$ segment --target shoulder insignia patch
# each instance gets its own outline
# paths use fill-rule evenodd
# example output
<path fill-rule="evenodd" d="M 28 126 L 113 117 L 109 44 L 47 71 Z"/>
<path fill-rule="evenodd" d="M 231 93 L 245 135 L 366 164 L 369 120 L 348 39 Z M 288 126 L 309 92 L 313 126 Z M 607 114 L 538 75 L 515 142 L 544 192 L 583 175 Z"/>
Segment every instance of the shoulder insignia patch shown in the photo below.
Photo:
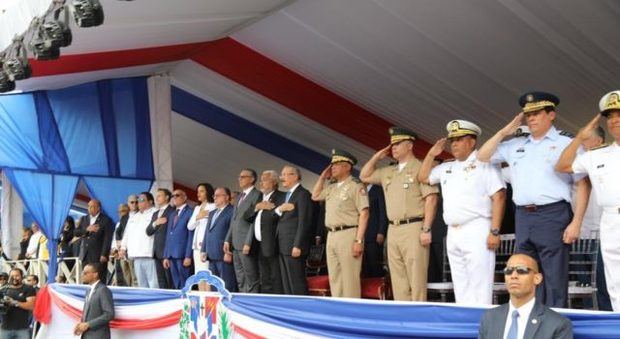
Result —
<path fill-rule="evenodd" d="M 563 136 L 570 137 L 568 138 L 573 138 L 576 136 L 572 133 L 567 131 L 561 131 L 559 134 Z"/>
<path fill-rule="evenodd" d="M 367 191 L 365 186 L 361 186 L 363 187 L 360 187 L 359 191 L 360 195 L 365 196 L 367 195 Z"/>

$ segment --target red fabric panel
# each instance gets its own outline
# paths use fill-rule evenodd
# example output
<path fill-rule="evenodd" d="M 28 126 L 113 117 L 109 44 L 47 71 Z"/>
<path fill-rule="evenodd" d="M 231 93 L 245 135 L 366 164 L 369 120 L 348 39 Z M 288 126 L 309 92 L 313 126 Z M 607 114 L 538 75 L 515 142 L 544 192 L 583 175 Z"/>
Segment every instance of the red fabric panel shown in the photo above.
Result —
<path fill-rule="evenodd" d="M 51 296 L 49 292 L 49 288 L 46 283 L 39 291 L 36 296 L 34 309 L 33 314 L 36 320 L 44 324 L 49 324 L 51 320 Z"/>
<path fill-rule="evenodd" d="M 146 330 L 166 327 L 178 324 L 182 313 L 181 309 L 157 318 L 145 319 L 113 319 L 110 323 L 110 328 L 115 328 L 129 330 Z M 63 312 L 76 320 L 80 320 L 82 315 L 82 311 L 65 302 L 61 299 L 52 295 L 48 292 L 56 306 L 60 308 Z"/>
<path fill-rule="evenodd" d="M 203 50 L 191 58 L 196 62 L 284 106 L 369 147 L 377 150 L 389 145 L 388 128 L 393 124 L 356 104 L 338 95 L 230 38 L 224 38 L 205 45 Z M 415 142 L 414 153 L 419 157 L 424 157 L 431 145 L 421 139 Z"/>
<path fill-rule="evenodd" d="M 145 48 L 82 54 L 62 55 L 58 60 L 44 61 L 38 61 L 31 58 L 29 61 L 33 71 L 33 76 L 46 76 L 71 73 L 93 71 L 126 67 L 160 63 L 187 59 L 203 47 L 209 43 L 199 43 Z"/>

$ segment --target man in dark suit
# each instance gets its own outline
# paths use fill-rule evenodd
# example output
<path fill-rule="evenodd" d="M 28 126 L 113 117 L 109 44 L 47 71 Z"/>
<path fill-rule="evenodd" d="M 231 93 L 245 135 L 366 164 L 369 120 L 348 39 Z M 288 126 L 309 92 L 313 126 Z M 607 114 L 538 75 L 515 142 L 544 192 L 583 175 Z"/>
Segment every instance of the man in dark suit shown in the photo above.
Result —
<path fill-rule="evenodd" d="M 233 214 L 230 227 L 224 245 L 224 252 L 232 252 L 237 281 L 240 292 L 249 293 L 258 293 L 260 286 L 256 249 L 251 247 L 254 241 L 251 231 L 252 223 L 255 215 L 254 210 L 256 203 L 261 200 L 262 194 L 254 187 L 257 177 L 256 172 L 252 169 L 243 169 L 238 177 L 240 187 L 242 191 L 237 200 Z"/>
<path fill-rule="evenodd" d="M 74 327 L 74 334 L 80 336 L 84 339 L 102 339 L 111 337 L 109 323 L 114 317 L 114 303 L 111 291 L 108 288 L 100 279 L 99 272 L 103 270 L 99 263 L 92 263 L 85 266 L 82 274 L 84 283 L 90 285 L 90 289 L 86 293 L 81 321 Z"/>
<path fill-rule="evenodd" d="M 209 270 L 224 281 L 226 289 L 232 292 L 237 291 L 237 283 L 235 275 L 235 270 L 232 264 L 232 254 L 224 252 L 223 247 L 224 241 L 229 230 L 234 208 L 230 203 L 231 193 L 228 188 L 220 187 L 215 190 L 214 197 L 214 201 L 216 208 L 209 213 L 209 223 L 202 242 L 201 255 L 203 262 L 208 260 L 209 264 Z"/>
<path fill-rule="evenodd" d="M 95 199 L 91 199 L 88 204 L 88 215 L 84 216 L 80 219 L 79 226 L 73 234 L 77 237 L 82 237 L 82 242 L 79 257 L 83 265 L 94 263 L 101 263 L 103 267 L 101 274 L 101 280 L 106 284 L 107 270 L 107 265 L 114 227 L 111 219 L 101 211 L 101 206 L 99 201 Z"/>
<path fill-rule="evenodd" d="M 365 235 L 364 252 L 362 266 L 362 275 L 365 277 L 384 277 L 383 262 L 383 253 L 385 238 L 387 231 L 388 222 L 384 194 L 381 185 L 367 185 L 369 205 L 369 213 L 368 226 Z"/>
<path fill-rule="evenodd" d="M 571 321 L 547 307 L 535 298 L 536 287 L 543 282 L 543 277 L 539 270 L 537 262 L 531 257 L 525 254 L 514 254 L 508 261 L 504 270 L 506 286 L 510 295 L 510 302 L 485 312 L 481 320 L 479 331 L 479 338 L 534 339 L 564 338 L 568 339 L 573 337 Z"/>
<path fill-rule="evenodd" d="M 187 197 L 184 191 L 180 190 L 176 190 L 172 193 L 175 210 L 169 216 L 167 223 L 167 236 L 165 242 L 163 257 L 164 258 L 163 265 L 165 269 L 169 269 L 172 276 L 173 288 L 180 289 L 184 287 L 186 279 L 189 277 L 192 263 L 192 247 L 193 231 L 188 231 L 187 226 L 193 211 L 191 207 L 186 204 Z"/>
<path fill-rule="evenodd" d="M 256 213 L 251 231 L 254 239 L 258 244 L 258 259 L 261 293 L 279 294 L 283 294 L 282 283 L 282 277 L 280 273 L 278 247 L 276 241 L 276 231 L 278 216 L 274 211 L 276 207 L 284 201 L 285 194 L 278 190 L 278 173 L 272 170 L 262 172 L 260 183 L 261 190 L 263 194 L 261 202 L 257 203 L 255 209 Z"/>
<path fill-rule="evenodd" d="M 276 212 L 280 217 L 278 221 L 276 232 L 280 255 L 280 268 L 283 281 L 283 289 L 285 294 L 303 295 L 308 293 L 305 271 L 305 261 L 309 250 L 311 234 L 310 234 L 312 218 L 312 204 L 310 192 L 301 186 L 301 173 L 298 168 L 287 165 L 281 170 L 281 179 L 283 188 L 287 190 L 283 202 L 276 208 Z"/>
<path fill-rule="evenodd" d="M 159 287 L 166 289 L 172 287 L 172 278 L 169 270 L 164 269 L 163 265 L 165 244 L 166 244 L 167 228 L 168 221 L 173 213 L 175 213 L 175 208 L 170 205 L 170 200 L 173 194 L 167 189 L 161 188 L 157 190 L 156 197 L 156 202 L 159 209 L 156 213 L 154 213 L 150 224 L 147 226 L 146 233 L 154 238 L 153 252 L 153 256 L 155 259 L 157 278 Z"/>

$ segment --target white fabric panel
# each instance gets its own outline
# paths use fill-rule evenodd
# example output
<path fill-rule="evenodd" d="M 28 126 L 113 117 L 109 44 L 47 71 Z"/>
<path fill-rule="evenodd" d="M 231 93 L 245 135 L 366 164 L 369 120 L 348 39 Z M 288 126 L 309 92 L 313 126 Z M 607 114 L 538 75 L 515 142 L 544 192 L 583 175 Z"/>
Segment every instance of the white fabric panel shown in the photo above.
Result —
<path fill-rule="evenodd" d="M 601 95 L 616 87 L 614 80 L 620 76 L 620 44 L 613 34 L 618 31 L 617 3 L 607 0 L 590 2 L 550 0 L 454 1 L 417 0 L 300 0 L 231 36 L 238 41 L 394 123 L 408 126 L 419 132 L 424 140 L 432 141 L 445 135 L 444 123 L 453 118 L 472 119 L 483 128 L 482 140 L 489 137 L 509 120 L 519 109 L 517 102 L 519 95 L 529 90 L 543 90 L 557 94 L 561 99 L 557 124 L 562 129 L 573 131 L 586 122 L 597 108 L 596 104 Z"/>
<path fill-rule="evenodd" d="M 1 177 L 2 184 L 1 209 L 1 223 L 0 227 L 1 231 L 2 249 L 7 256 L 12 259 L 17 259 L 20 249 L 20 242 L 22 234 L 23 222 L 23 202 L 9 181 L 4 172 L 2 172 Z"/>
<path fill-rule="evenodd" d="M 180 2 L 166 0 L 128 1 L 107 0 L 101 1 L 106 21 L 101 26 L 83 29 L 77 27 L 72 22 L 73 44 L 61 50 L 63 54 L 70 54 L 96 52 L 208 41 L 220 38 L 239 27 L 258 19 L 288 2 L 290 0 L 184 0 Z M 23 33 L 33 17 L 45 11 L 52 0 L 22 0 L 17 4 L 10 7 L 4 15 L 0 13 L 0 50 L 9 44 L 15 34 Z"/>
<path fill-rule="evenodd" d="M 175 176 L 175 181 L 193 189 L 199 182 L 210 182 L 214 187 L 225 186 L 233 190 L 239 190 L 238 183 L 238 176 L 241 170 L 247 167 L 255 169 L 260 176 L 261 171 L 273 169 L 279 173 L 284 165 L 289 164 L 286 160 L 281 159 L 196 122 L 175 112 L 172 116 L 172 151 L 173 169 Z M 317 175 L 302 168 L 302 183 L 307 189 L 311 189 L 318 178 Z"/>
<path fill-rule="evenodd" d="M 155 192 L 160 188 L 173 189 L 172 157 L 171 152 L 172 137 L 171 132 L 171 97 L 170 78 L 167 74 L 151 76 L 147 80 L 147 84 L 148 88 L 152 147 L 155 181 L 150 191 Z"/>

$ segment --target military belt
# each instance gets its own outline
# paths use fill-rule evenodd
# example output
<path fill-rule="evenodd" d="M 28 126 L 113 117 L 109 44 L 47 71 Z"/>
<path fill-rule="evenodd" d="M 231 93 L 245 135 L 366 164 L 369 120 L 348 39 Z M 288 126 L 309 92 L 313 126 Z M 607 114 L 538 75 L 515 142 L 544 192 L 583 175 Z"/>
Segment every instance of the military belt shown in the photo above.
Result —
<path fill-rule="evenodd" d="M 423 217 L 412 217 L 414 218 L 409 218 L 398 220 L 392 220 L 388 222 L 390 223 L 388 224 L 397 226 L 407 224 L 423 221 Z"/>
<path fill-rule="evenodd" d="M 329 232 L 335 232 L 352 228 L 359 227 L 356 225 L 345 225 L 343 226 L 339 226 L 331 227 L 326 227 Z"/>

